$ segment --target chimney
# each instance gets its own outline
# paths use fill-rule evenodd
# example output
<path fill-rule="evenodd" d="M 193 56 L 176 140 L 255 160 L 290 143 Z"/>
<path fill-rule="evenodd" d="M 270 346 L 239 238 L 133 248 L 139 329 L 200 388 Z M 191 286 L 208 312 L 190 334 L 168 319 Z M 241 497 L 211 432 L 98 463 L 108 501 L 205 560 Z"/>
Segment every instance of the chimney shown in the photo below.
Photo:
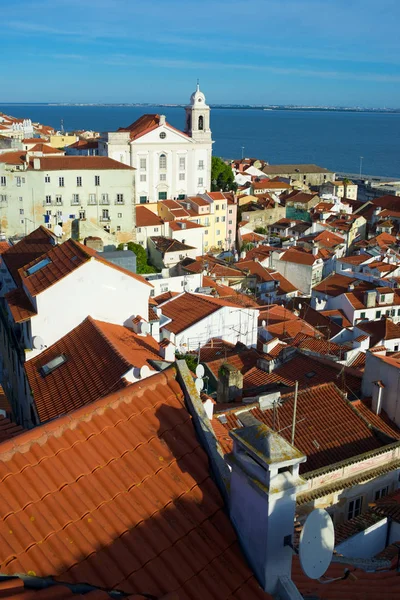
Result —
<path fill-rule="evenodd" d="M 376 415 L 380 415 L 382 408 L 382 395 L 384 387 L 383 383 L 380 381 L 375 381 L 372 390 L 372 402 L 371 406 L 372 410 Z"/>
<path fill-rule="evenodd" d="M 237 368 L 227 363 L 220 366 L 218 373 L 217 396 L 217 403 L 226 403 L 234 401 L 237 398 L 242 396 L 243 388 L 243 375 Z"/>
<path fill-rule="evenodd" d="M 305 489 L 308 485 L 299 475 L 299 464 L 305 462 L 306 457 L 277 433 L 258 420 L 249 411 L 236 415 L 243 426 L 230 432 L 233 442 L 233 451 L 227 458 L 232 468 L 230 490 L 230 516 L 246 556 L 259 582 L 265 591 L 273 596 L 288 597 L 281 595 L 283 582 L 291 579 L 293 533 L 296 504 L 296 494 Z"/>
<path fill-rule="evenodd" d="M 165 125 L 166 121 L 166 116 L 164 115 L 160 115 L 159 118 L 159 123 L 160 127 L 161 125 Z"/>
<path fill-rule="evenodd" d="M 312 252 L 313 256 L 317 256 L 319 250 L 318 246 L 314 243 L 312 247 Z"/>
<path fill-rule="evenodd" d="M 36 157 L 34 157 L 33 160 L 33 164 L 34 170 L 40 170 L 41 163 L 40 158 Z"/>
<path fill-rule="evenodd" d="M 126 251 L 128 250 L 128 245 L 125 243 L 123 246 L 123 250 Z"/>
<path fill-rule="evenodd" d="M 168 362 L 174 362 L 175 360 L 175 345 L 169 340 L 165 338 L 160 342 L 160 353 L 163 359 Z"/>

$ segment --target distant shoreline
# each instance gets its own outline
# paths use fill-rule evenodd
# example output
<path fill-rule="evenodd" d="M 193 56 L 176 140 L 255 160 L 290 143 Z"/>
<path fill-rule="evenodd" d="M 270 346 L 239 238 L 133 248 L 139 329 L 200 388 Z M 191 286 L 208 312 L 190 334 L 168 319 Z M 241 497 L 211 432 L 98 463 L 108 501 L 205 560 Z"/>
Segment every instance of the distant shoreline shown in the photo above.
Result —
<path fill-rule="evenodd" d="M 372 108 L 350 107 L 335 107 L 313 106 L 270 105 L 248 105 L 210 104 L 211 109 L 257 110 L 260 110 L 268 112 L 273 111 L 326 112 L 370 113 L 391 114 L 400 114 L 400 108 Z M 26 102 L 22 103 L 0 102 L 0 106 L 3 104 L 9 106 L 32 106 L 55 107 L 89 107 L 93 108 L 120 107 L 127 107 L 125 108 L 137 107 L 184 108 L 185 104 L 120 103 L 32 103 Z"/>

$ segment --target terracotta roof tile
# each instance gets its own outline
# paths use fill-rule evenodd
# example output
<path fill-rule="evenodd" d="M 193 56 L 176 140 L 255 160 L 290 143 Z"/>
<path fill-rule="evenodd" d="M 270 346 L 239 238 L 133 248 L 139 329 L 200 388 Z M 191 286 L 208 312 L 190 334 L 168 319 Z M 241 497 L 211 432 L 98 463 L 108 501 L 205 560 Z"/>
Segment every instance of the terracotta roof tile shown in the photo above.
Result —
<path fill-rule="evenodd" d="M 154 298 L 155 301 L 157 305 L 160 305 L 174 297 L 180 294 L 177 292 L 168 291 L 161 294 L 155 297 Z"/>
<path fill-rule="evenodd" d="M 235 354 L 225 356 L 206 363 L 208 368 L 213 374 L 216 379 L 218 379 L 218 374 L 220 367 L 226 364 L 236 368 L 243 374 L 245 373 L 255 365 L 260 357 L 260 355 L 255 349 L 247 349 Z M 201 362 L 206 362 L 203 357 Z"/>
<path fill-rule="evenodd" d="M 162 236 L 151 236 L 150 240 L 151 239 L 155 246 L 157 250 L 163 254 L 167 252 L 177 252 L 187 250 L 191 250 L 195 249 L 194 247 L 183 243 L 178 240 L 169 238 Z"/>
<path fill-rule="evenodd" d="M 11 246 L 1 255 L 8 269 L 16 284 L 19 285 L 21 281 L 19 270 L 22 267 L 45 254 L 54 247 L 55 241 L 55 236 L 49 230 L 41 226 L 15 244 Z"/>
<path fill-rule="evenodd" d="M 264 327 L 272 337 L 277 337 L 281 340 L 287 342 L 295 337 L 299 334 L 304 334 L 311 337 L 322 337 L 323 333 L 302 319 L 296 317 L 296 320 L 287 320 L 272 324 L 268 324 Z"/>
<path fill-rule="evenodd" d="M 327 296 L 335 297 L 347 292 L 349 290 L 349 286 L 354 286 L 354 289 L 364 291 L 376 288 L 376 286 L 370 282 L 359 280 L 355 278 L 348 277 L 344 275 L 333 273 L 323 280 L 313 288 L 314 291 L 326 294 Z"/>
<path fill-rule="evenodd" d="M 251 307 L 258 308 L 259 304 L 250 296 L 246 294 L 242 293 L 238 291 L 232 287 L 218 283 L 216 280 L 211 277 L 204 275 L 203 278 L 203 286 L 212 288 L 215 293 L 216 297 L 219 297 L 227 299 L 235 303 L 245 307 Z M 213 293 L 210 295 L 214 295 Z"/>
<path fill-rule="evenodd" d="M 21 426 L 11 421 L 7 418 L 1 415 L 0 416 L 0 443 L 4 441 L 9 440 L 21 434 L 25 430 Z M 4 410 L 3 406 L 2 402 L 2 409 Z"/>
<path fill-rule="evenodd" d="M 128 383 L 122 378 L 134 367 L 139 369 L 145 365 L 151 367 L 151 361 L 161 359 L 158 353 L 158 344 L 151 336 L 141 337 L 125 327 L 94 320 L 90 317 L 67 334 L 49 348 L 25 364 L 25 368 L 40 421 L 43 422 L 69 412 L 84 405 L 91 403 L 115 390 L 125 387 Z M 66 356 L 66 362 L 47 375 L 43 375 L 41 370 L 44 365 L 61 355 Z"/>
<path fill-rule="evenodd" d="M 16 323 L 20 323 L 28 320 L 38 314 L 24 290 L 21 288 L 16 288 L 5 295 L 5 299 L 15 322 Z"/>
<path fill-rule="evenodd" d="M 40 171 L 75 170 L 134 170 L 134 168 L 130 166 L 105 156 L 56 156 L 52 157 L 49 156 L 45 157 L 40 157 Z"/>
<path fill-rule="evenodd" d="M 390 318 L 384 318 L 377 321 L 373 321 L 356 324 L 358 328 L 366 332 L 371 338 L 370 346 L 374 346 L 383 340 L 387 340 L 400 339 L 400 326 L 398 323 L 394 323 Z M 391 292 L 394 290 L 390 290 Z"/>
<path fill-rule="evenodd" d="M 307 265 L 312 266 L 318 258 L 311 253 L 301 251 L 293 247 L 291 247 L 282 254 L 280 260 L 297 264 Z"/>
<path fill-rule="evenodd" d="M 31 148 L 30 148 L 29 152 L 40 152 L 44 154 L 45 155 L 64 155 L 64 151 L 56 148 L 54 148 L 44 143 L 37 143 L 36 145 Z"/>
<path fill-rule="evenodd" d="M 322 359 L 318 357 L 309 357 L 299 353 L 269 374 L 255 367 L 246 373 L 244 377 L 244 389 L 248 389 L 252 387 L 278 385 L 294 387 L 296 379 L 299 383 L 299 388 L 306 388 L 312 385 L 333 382 L 341 386 L 341 378 L 340 373 L 342 365 L 326 359 Z M 344 369 L 345 377 L 346 391 L 359 392 L 362 380 L 362 374 L 345 367 Z"/>
<path fill-rule="evenodd" d="M 381 411 L 380 415 L 375 414 L 370 408 L 372 402 L 363 401 L 359 400 L 354 402 L 353 401 L 353 405 L 360 414 L 372 425 L 395 439 L 400 439 L 400 430 L 393 421 L 392 422 L 385 411 Z"/>
<path fill-rule="evenodd" d="M 344 399 L 334 383 L 326 383 L 300 390 L 298 394 L 295 445 L 301 452 L 307 456 L 307 461 L 300 465 L 300 472 L 305 473 L 322 468 L 385 446 L 352 407 L 350 402 Z M 282 395 L 280 406 L 275 409 L 275 423 L 279 423 L 278 427 L 281 434 L 287 441 L 291 441 L 291 425 L 293 417 L 293 403 L 294 393 Z M 272 428 L 274 420 L 274 410 L 262 410 L 258 407 L 248 407 L 252 414 L 262 422 Z M 225 413 L 226 421 L 225 428 L 230 430 L 240 426 L 240 412 L 231 411 Z M 244 411 L 242 406 L 239 411 Z"/>
<path fill-rule="evenodd" d="M 223 307 L 243 308 L 242 306 L 233 302 L 224 299 L 198 294 L 184 293 L 168 301 L 162 305 L 162 314 L 173 320 L 164 327 L 175 334 L 179 333 L 210 315 Z"/>
<path fill-rule="evenodd" d="M 136 207 L 136 227 L 158 226 L 164 223 L 162 219 L 155 213 L 144 206 L 140 205 Z"/>
<path fill-rule="evenodd" d="M 0 546 L 0 564 L 2 573 L 8 574 L 33 571 L 37 576 L 52 576 L 61 581 L 84 582 L 109 589 L 122 589 L 129 594 L 151 594 L 159 599 L 171 592 L 180 600 L 194 600 L 200 597 L 209 600 L 232 600 L 240 589 L 243 597 L 259 600 L 271 598 L 258 587 L 240 551 L 234 531 L 226 514 L 222 499 L 209 473 L 208 460 L 198 441 L 189 415 L 185 408 L 183 393 L 174 377 L 176 371 L 172 368 L 143 382 L 132 385 L 87 407 L 28 432 L 0 446 L 0 493 L 2 500 L 0 511 L 0 527 L 7 542 Z"/>

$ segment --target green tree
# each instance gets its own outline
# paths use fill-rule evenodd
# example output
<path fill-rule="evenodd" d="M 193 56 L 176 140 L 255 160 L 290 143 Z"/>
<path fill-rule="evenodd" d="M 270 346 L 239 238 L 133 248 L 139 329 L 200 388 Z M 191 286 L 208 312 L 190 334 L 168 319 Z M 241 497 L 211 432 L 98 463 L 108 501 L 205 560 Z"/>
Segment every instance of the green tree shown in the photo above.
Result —
<path fill-rule="evenodd" d="M 224 162 L 221 158 L 214 156 L 212 157 L 211 180 L 211 187 L 212 191 L 236 191 L 237 185 L 234 181 L 234 175 L 231 167 Z"/>
<path fill-rule="evenodd" d="M 138 274 L 145 274 L 156 273 L 157 271 L 153 266 L 148 264 L 147 259 L 147 254 L 145 249 L 139 244 L 135 243 L 131 241 L 127 243 L 128 250 L 130 250 L 136 255 L 137 269 L 136 269 Z M 117 250 L 124 250 L 124 245 L 122 242 L 117 248 Z"/>
<path fill-rule="evenodd" d="M 266 228 L 264 227 L 256 227 L 254 230 L 254 232 L 259 234 L 266 235 L 268 233 Z"/>

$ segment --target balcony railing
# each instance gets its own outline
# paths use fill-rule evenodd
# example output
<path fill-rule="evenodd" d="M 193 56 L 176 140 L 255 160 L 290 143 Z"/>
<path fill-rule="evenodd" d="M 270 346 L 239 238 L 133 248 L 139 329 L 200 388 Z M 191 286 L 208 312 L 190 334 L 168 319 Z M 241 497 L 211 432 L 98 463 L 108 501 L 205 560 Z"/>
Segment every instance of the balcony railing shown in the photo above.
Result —
<path fill-rule="evenodd" d="M 81 201 L 79 200 L 72 199 L 71 201 L 71 205 L 74 206 L 79 206 L 81 203 Z"/>
<path fill-rule="evenodd" d="M 124 205 L 125 203 L 125 201 L 123 200 L 116 200 L 115 203 L 117 205 Z"/>
<path fill-rule="evenodd" d="M 95 199 L 89 199 L 87 204 L 91 206 L 96 205 L 97 205 L 97 200 Z"/>
<path fill-rule="evenodd" d="M 99 202 L 100 205 L 109 205 L 110 203 L 109 199 L 100 199 Z"/>
<path fill-rule="evenodd" d="M 106 216 L 102 215 L 104 216 L 100 216 L 100 222 L 110 222 L 111 219 L 110 216 Z"/>

